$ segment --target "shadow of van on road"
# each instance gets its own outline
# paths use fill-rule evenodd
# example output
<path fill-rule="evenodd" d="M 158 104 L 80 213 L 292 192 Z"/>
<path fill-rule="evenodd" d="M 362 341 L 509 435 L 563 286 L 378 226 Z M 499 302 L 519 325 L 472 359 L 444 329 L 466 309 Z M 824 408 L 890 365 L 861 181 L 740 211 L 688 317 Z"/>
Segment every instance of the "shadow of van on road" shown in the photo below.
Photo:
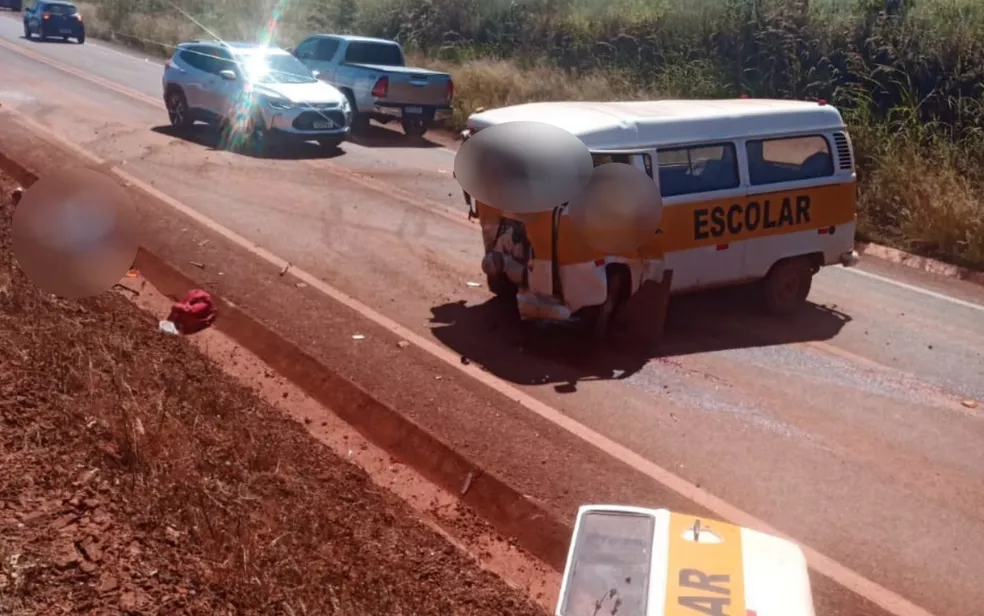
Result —
<path fill-rule="evenodd" d="M 770 317 L 761 313 L 747 288 L 738 287 L 672 297 L 663 339 L 658 346 L 645 347 L 631 327 L 619 327 L 604 343 L 594 343 L 581 331 L 570 325 L 522 323 L 518 320 L 514 301 L 495 298 L 478 305 L 466 306 L 463 300 L 432 308 L 432 329 L 434 336 L 446 346 L 500 378 L 521 385 L 553 384 L 558 393 L 575 392 L 579 382 L 595 380 L 618 380 L 630 377 L 654 359 L 676 357 L 699 353 L 832 339 L 851 318 L 833 309 L 810 303 L 798 314 L 785 318 Z"/>
<path fill-rule="evenodd" d="M 289 144 L 279 144 L 270 148 L 262 155 L 258 155 L 245 148 L 238 150 L 222 142 L 222 132 L 214 126 L 207 124 L 195 124 L 186 129 L 177 129 L 170 125 L 155 126 L 151 130 L 162 135 L 183 140 L 206 148 L 212 151 L 230 151 L 245 156 L 256 158 L 290 160 L 332 159 L 344 154 L 344 150 L 337 148 L 326 148 L 312 142 L 297 142 Z"/>

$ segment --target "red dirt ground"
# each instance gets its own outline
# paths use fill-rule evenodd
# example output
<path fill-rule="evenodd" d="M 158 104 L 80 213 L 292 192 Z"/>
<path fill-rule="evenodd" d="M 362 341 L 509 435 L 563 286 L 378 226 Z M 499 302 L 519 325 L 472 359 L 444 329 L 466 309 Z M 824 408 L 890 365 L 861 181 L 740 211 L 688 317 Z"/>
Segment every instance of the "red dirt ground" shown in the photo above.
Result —
<path fill-rule="evenodd" d="M 155 316 L 142 312 L 116 292 L 81 302 L 61 301 L 36 290 L 17 268 L 10 251 L 11 182 L 0 175 L 0 363 L 0 615 L 77 613 L 106 614 L 333 614 L 377 616 L 479 615 L 544 616 L 544 612 L 522 593 L 486 571 L 419 520 L 404 502 L 372 483 L 366 473 L 320 446 L 305 430 L 242 387 L 182 339 L 158 333 Z"/>

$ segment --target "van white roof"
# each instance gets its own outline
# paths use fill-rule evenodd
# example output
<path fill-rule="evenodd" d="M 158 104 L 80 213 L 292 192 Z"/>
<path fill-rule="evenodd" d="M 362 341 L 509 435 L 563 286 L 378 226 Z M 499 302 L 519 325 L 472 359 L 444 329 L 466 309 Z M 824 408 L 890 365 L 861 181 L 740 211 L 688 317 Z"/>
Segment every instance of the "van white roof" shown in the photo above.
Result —
<path fill-rule="evenodd" d="M 544 102 L 523 104 L 494 109 L 471 115 L 466 125 L 475 131 L 494 125 L 514 121 L 538 121 L 562 128 L 578 137 L 593 151 L 641 149 L 716 140 L 762 137 L 805 131 L 841 130 L 845 128 L 843 118 L 835 107 L 816 102 L 764 99 L 726 99 L 722 100 L 669 100 L 630 102 Z"/>

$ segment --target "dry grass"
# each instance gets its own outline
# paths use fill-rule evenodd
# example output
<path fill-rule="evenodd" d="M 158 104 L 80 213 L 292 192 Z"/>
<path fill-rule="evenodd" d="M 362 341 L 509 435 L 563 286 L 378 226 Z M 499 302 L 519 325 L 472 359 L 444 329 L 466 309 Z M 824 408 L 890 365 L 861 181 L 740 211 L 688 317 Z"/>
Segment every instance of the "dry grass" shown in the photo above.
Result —
<path fill-rule="evenodd" d="M 955 170 L 953 166 L 930 160 L 916 152 L 901 152 L 893 159 L 883 159 L 868 177 L 861 192 L 861 228 L 872 240 L 898 246 L 911 252 L 977 267 L 984 265 L 984 215 L 980 195 L 974 184 Z"/>
<path fill-rule="evenodd" d="M 374 484 L 364 472 L 321 447 L 307 432 L 239 385 L 184 340 L 157 332 L 157 321 L 113 292 L 82 302 L 61 301 L 36 290 L 14 264 L 9 245 L 10 206 L 5 197 L 0 213 L 0 318 L 0 460 L 0 614 L 54 614 L 70 609 L 100 614 L 143 609 L 162 614 L 343 614 L 347 616 L 477 614 L 544 615 L 529 599 L 474 564 L 415 518 L 408 506 Z M 0 188 L 6 198 L 11 184 L 0 176 Z"/>

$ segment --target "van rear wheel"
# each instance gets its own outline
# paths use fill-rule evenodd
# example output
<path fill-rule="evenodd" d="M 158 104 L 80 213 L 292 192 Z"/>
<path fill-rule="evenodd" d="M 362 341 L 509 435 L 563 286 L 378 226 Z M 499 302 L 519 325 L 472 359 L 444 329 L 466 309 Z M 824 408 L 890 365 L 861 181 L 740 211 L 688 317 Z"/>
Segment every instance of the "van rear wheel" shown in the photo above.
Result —
<path fill-rule="evenodd" d="M 763 295 L 764 305 L 767 312 L 775 316 L 784 316 L 792 314 L 801 309 L 805 304 L 812 287 L 812 279 L 816 269 L 810 259 L 806 257 L 797 257 L 777 262 L 772 268 L 763 283 Z"/>

